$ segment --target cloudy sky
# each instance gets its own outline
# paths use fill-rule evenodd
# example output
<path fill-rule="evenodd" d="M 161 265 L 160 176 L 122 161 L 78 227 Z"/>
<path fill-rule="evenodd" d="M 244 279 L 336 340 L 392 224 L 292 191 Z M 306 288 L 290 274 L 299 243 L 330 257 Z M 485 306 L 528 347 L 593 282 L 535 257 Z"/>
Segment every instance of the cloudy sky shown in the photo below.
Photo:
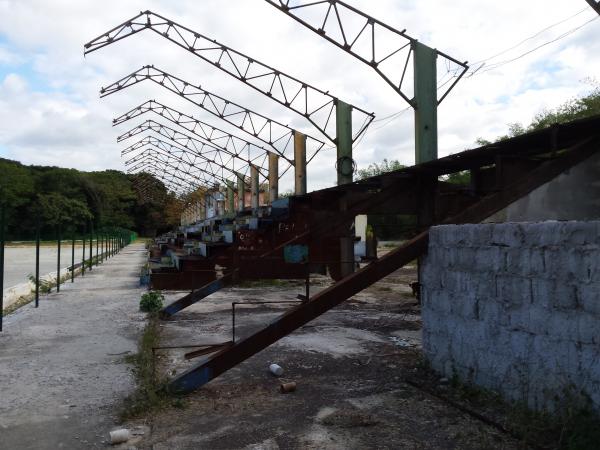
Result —
<path fill-rule="evenodd" d="M 261 0 L 143 0 L 51 0 L 0 0 L 0 156 L 31 164 L 53 165 L 88 170 L 123 169 L 120 152 L 125 147 L 115 139 L 144 118 L 112 128 L 111 119 L 152 98 L 227 130 L 218 120 L 153 83 L 142 83 L 100 100 L 98 90 L 149 63 L 213 92 L 301 130 L 319 136 L 305 120 L 154 33 L 144 32 L 83 57 L 83 44 L 144 10 L 151 10 L 217 40 L 377 115 L 377 119 L 354 151 L 359 169 L 388 157 L 412 165 L 414 158 L 412 111 L 405 111 L 406 103 L 374 71 Z M 501 2 L 413 0 L 347 0 L 349 3 L 459 60 L 487 63 L 477 74 L 462 81 L 439 108 L 440 156 L 472 147 L 476 137 L 492 138 L 506 132 L 511 122 L 527 123 L 538 112 L 590 91 L 600 78 L 600 21 L 584 0 L 506 0 Z M 332 185 L 335 179 L 335 154 L 330 150 L 322 153 L 308 166 L 309 190 Z M 292 186 L 288 176 L 282 182 L 281 191 Z M 545 43 L 539 50 L 520 56 Z"/>

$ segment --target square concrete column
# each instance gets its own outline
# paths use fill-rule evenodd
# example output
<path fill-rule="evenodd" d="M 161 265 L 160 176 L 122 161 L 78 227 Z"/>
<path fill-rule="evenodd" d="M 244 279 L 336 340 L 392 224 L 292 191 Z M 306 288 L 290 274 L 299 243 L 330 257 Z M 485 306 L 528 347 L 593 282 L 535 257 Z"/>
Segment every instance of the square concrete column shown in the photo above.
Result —
<path fill-rule="evenodd" d="M 257 167 L 251 164 L 251 182 L 252 206 L 253 214 L 257 215 L 259 207 L 259 188 L 260 190 L 259 181 L 259 173 Z"/>
<path fill-rule="evenodd" d="M 269 174 L 268 172 L 269 180 L 269 203 L 275 202 L 278 198 L 278 192 L 279 170 L 279 157 L 277 154 L 269 152 L 268 156 L 269 158 Z"/>
<path fill-rule="evenodd" d="M 352 107 L 347 103 L 337 100 L 336 106 L 337 156 L 336 169 L 337 167 L 337 183 L 339 186 L 353 182 L 354 164 L 352 149 Z M 341 272 L 342 276 L 346 277 L 354 272 L 354 233 L 352 227 L 355 219 L 351 219 L 344 228 L 345 234 L 340 239 L 340 250 Z M 342 213 L 348 209 L 345 198 L 342 198 L 339 207 Z"/>
<path fill-rule="evenodd" d="M 226 199 L 227 209 L 227 213 L 231 215 L 235 215 L 234 186 L 234 185 L 233 181 L 228 180 L 226 181 L 227 187 L 227 195 Z"/>
<path fill-rule="evenodd" d="M 246 188 L 245 179 L 243 175 L 239 174 L 237 174 L 237 180 L 238 202 L 238 211 L 242 212 L 245 208 L 245 198 Z"/>
<path fill-rule="evenodd" d="M 306 167 L 306 136 L 298 131 L 294 131 L 294 153 L 295 175 L 295 189 L 294 191 L 295 195 L 301 195 L 306 194 L 307 190 Z"/>
<path fill-rule="evenodd" d="M 438 155 L 437 126 L 437 80 L 436 67 L 437 51 L 419 42 L 412 42 L 414 73 L 414 81 L 415 141 L 415 163 L 418 164 L 437 159 Z"/>

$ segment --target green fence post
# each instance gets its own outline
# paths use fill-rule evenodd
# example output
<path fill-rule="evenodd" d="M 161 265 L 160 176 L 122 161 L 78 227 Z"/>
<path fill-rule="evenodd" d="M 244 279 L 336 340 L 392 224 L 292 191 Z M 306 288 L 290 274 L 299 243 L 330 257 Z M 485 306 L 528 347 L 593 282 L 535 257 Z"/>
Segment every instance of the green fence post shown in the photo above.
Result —
<path fill-rule="evenodd" d="M 85 227 L 84 225 L 82 236 L 82 267 L 81 276 L 83 277 L 85 274 L 85 260 L 86 244 Z"/>
<path fill-rule="evenodd" d="M 4 260 L 5 238 L 6 207 L 3 203 L 0 206 L 0 332 L 2 332 L 3 320 L 3 297 L 4 275 Z"/>
<path fill-rule="evenodd" d="M 89 270 L 92 271 L 93 267 L 93 224 L 90 220 L 90 231 L 89 250 Z"/>
<path fill-rule="evenodd" d="M 39 269 L 40 247 L 40 229 L 39 218 L 36 224 L 36 252 L 35 275 L 35 308 L 39 308 Z"/>
<path fill-rule="evenodd" d="M 72 258 L 71 271 L 71 282 L 74 283 L 75 271 L 75 234 L 73 231 L 72 242 L 72 249 L 71 254 Z"/>
<path fill-rule="evenodd" d="M 57 293 L 60 292 L 60 279 L 61 247 L 61 231 L 60 222 L 57 226 Z"/>

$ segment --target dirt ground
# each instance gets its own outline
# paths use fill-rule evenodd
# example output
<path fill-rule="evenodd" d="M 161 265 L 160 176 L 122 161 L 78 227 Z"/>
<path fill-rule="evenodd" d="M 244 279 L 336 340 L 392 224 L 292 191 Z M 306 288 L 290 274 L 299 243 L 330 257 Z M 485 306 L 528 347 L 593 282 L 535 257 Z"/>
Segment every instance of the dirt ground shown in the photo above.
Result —
<path fill-rule="evenodd" d="M 172 408 L 133 422 L 129 426 L 149 425 L 150 430 L 135 447 L 154 450 L 181 449 L 508 449 L 519 448 L 518 443 L 505 434 L 406 382 L 421 370 L 421 333 L 420 310 L 408 284 L 416 278 L 416 268 L 412 266 L 400 270 L 223 375 L 196 392 L 185 397 L 181 408 Z M 280 286 L 259 286 L 224 290 L 183 311 L 161 325 L 161 346 L 171 346 L 223 342 L 231 339 L 231 303 L 249 301 L 290 301 L 303 291 L 303 285 L 285 281 Z M 289 308 L 290 304 L 267 304 L 236 307 L 236 339 L 240 338 L 265 325 Z M 172 376 L 201 361 L 202 357 L 186 363 L 182 355 L 190 349 L 157 351 L 159 369 L 163 375 Z M 296 381 L 297 391 L 286 394 L 279 393 L 281 381 Z M 278 379 L 267 371 L 271 363 L 278 363 L 286 372 Z M 329 284 L 327 278 L 314 278 L 311 287 L 313 293 Z M 183 294 L 171 293 L 168 302 Z"/>

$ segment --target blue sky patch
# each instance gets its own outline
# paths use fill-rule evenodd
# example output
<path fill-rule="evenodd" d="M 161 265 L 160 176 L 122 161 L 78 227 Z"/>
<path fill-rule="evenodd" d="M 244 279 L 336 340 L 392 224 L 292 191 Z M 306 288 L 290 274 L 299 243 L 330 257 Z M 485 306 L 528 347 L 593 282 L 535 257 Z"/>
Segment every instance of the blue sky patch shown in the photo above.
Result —
<path fill-rule="evenodd" d="M 0 80 L 2 80 L 8 75 L 13 73 L 18 75 L 25 80 L 32 91 L 39 92 L 50 92 L 54 90 L 43 75 L 36 71 L 34 67 L 34 59 L 33 54 L 22 51 L 10 41 L 4 35 L 0 34 L 0 47 L 5 49 L 11 54 L 19 55 L 20 61 L 10 62 L 4 62 L 0 61 Z"/>

